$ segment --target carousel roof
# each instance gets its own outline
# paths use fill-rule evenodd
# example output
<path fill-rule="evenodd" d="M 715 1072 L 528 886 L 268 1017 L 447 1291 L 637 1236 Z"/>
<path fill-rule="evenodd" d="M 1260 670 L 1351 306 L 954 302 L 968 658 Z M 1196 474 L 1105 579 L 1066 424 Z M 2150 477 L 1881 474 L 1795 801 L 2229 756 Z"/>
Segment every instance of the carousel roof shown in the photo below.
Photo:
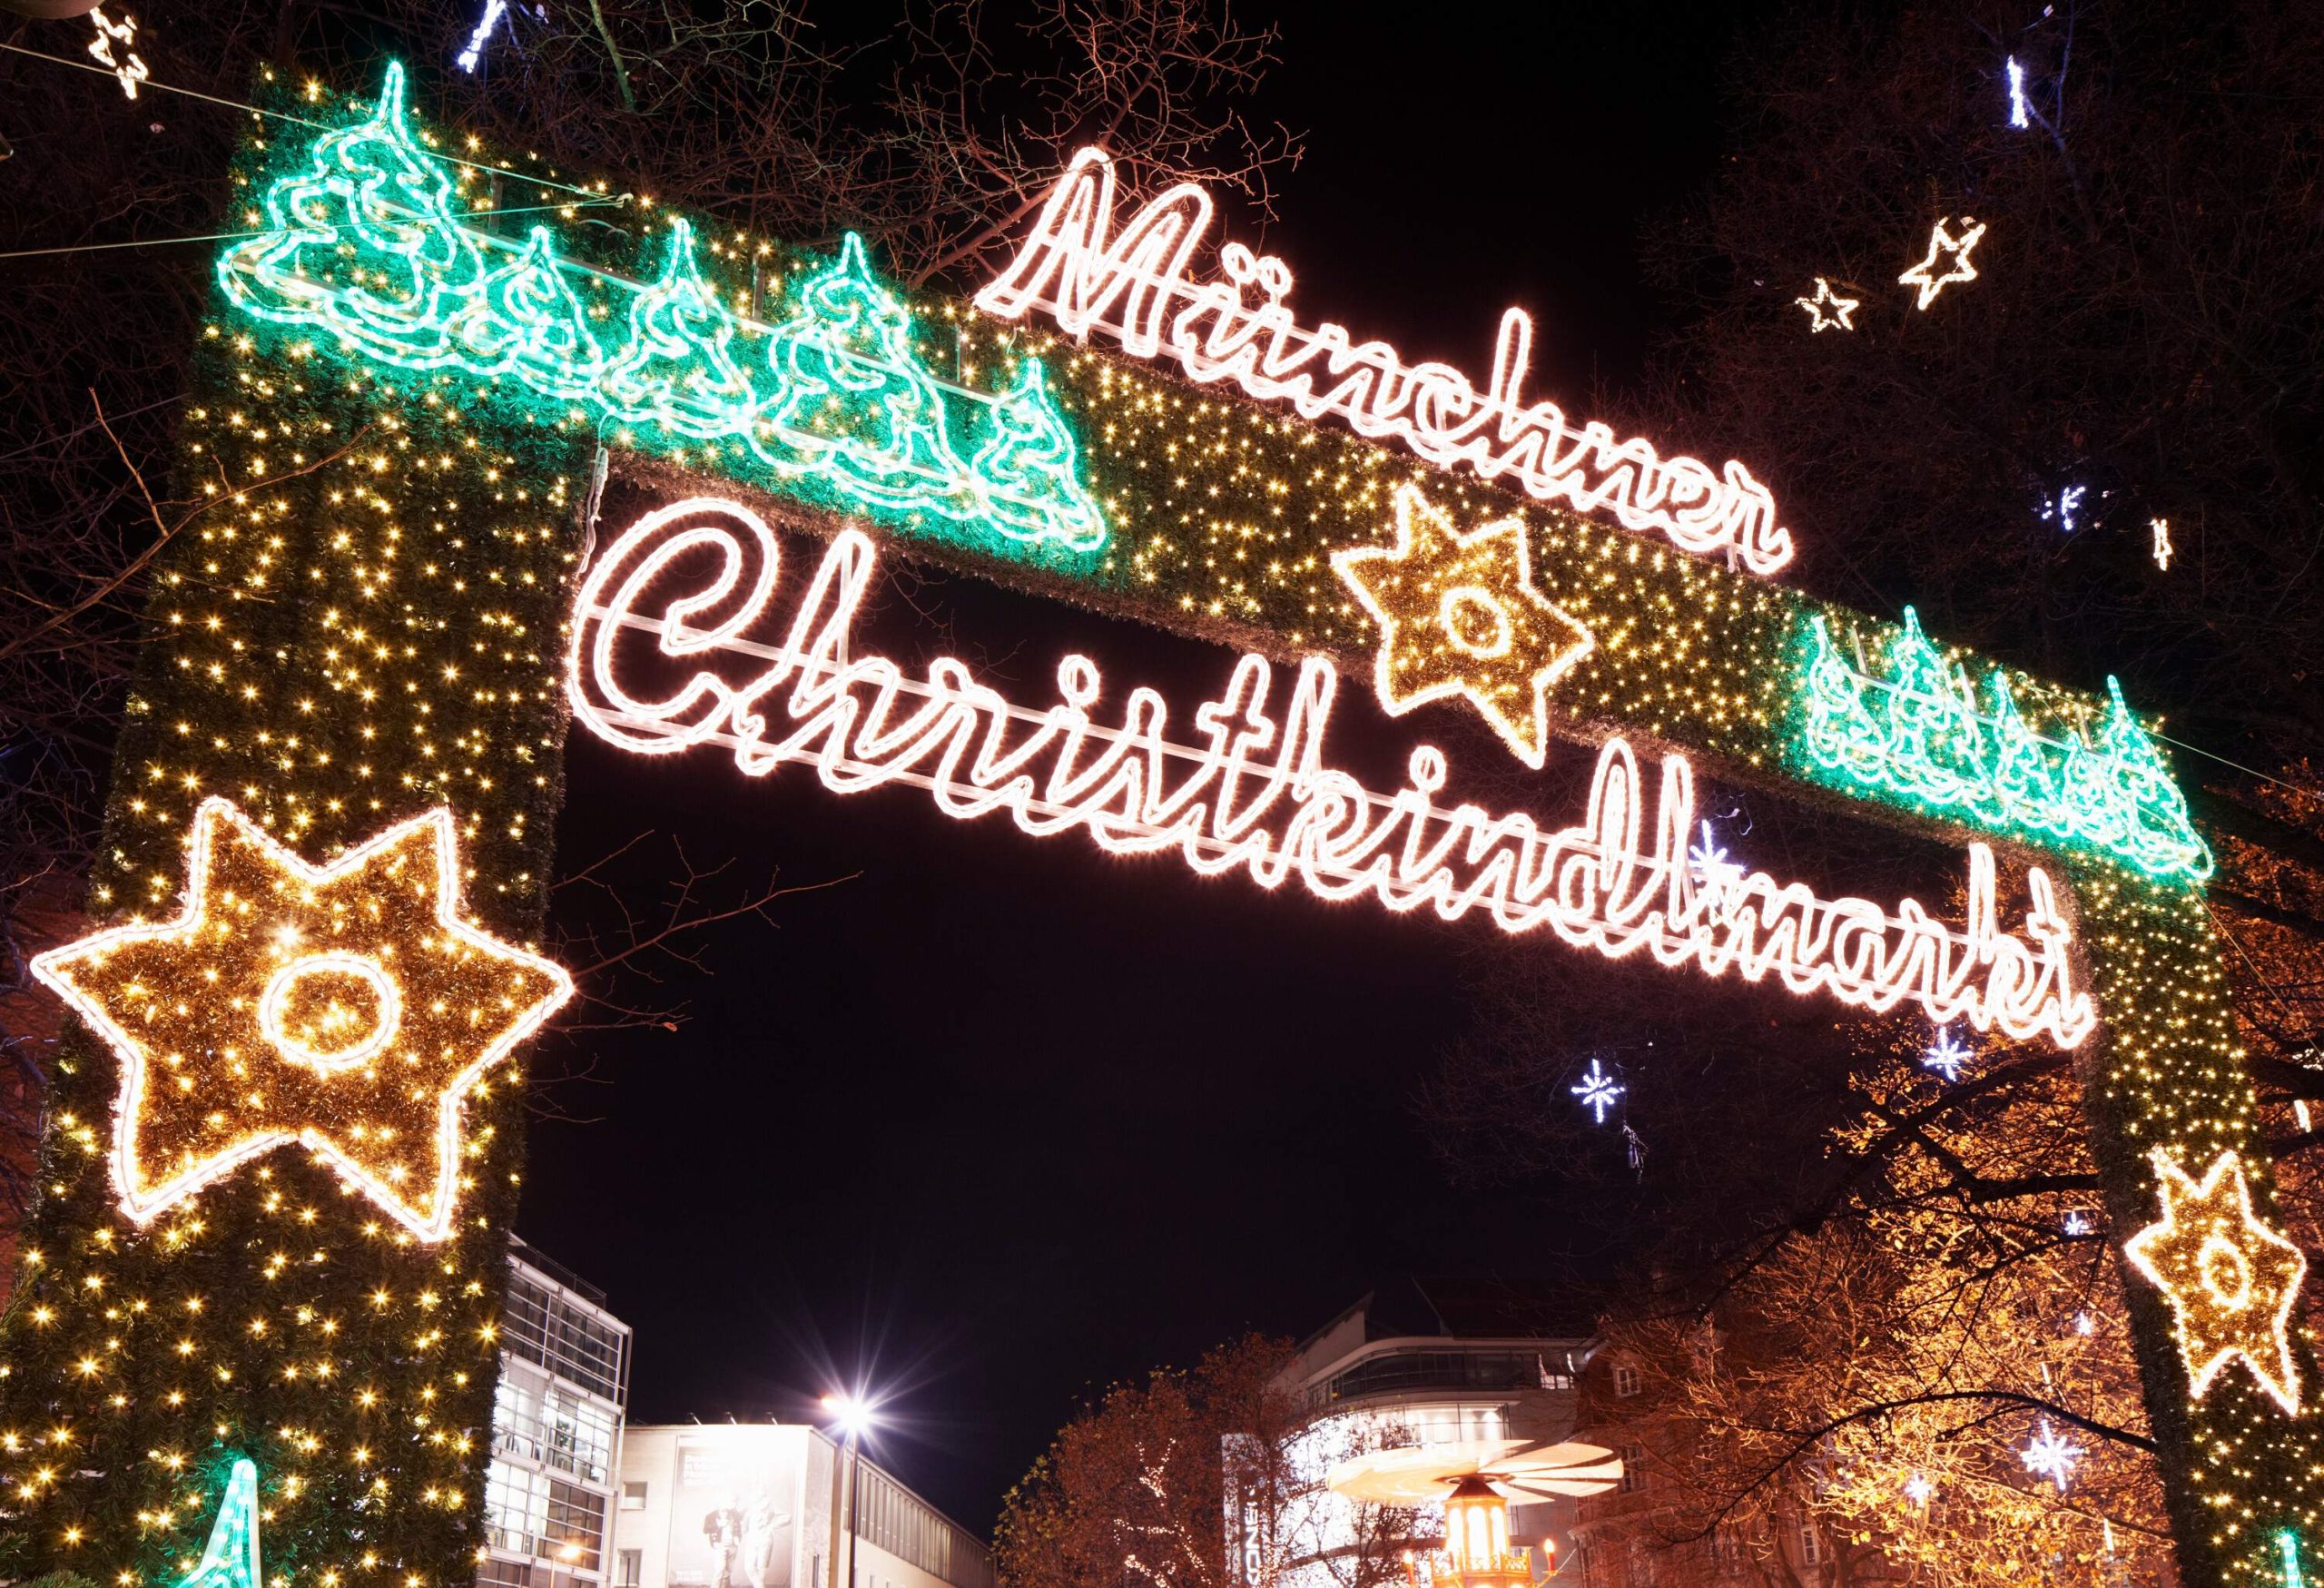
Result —
<path fill-rule="evenodd" d="M 1504 1500 L 1521 1504 L 1556 1496 L 1587 1496 L 1610 1490 L 1623 1475 L 1620 1459 L 1604 1447 L 1575 1441 L 1544 1445 L 1531 1441 L 1504 1439 L 1434 1444 L 1375 1451 L 1334 1465 L 1326 1475 L 1327 1487 L 1359 1502 L 1403 1506 L 1431 1505 L 1444 1500 L 1464 1479 L 1480 1478 Z"/>

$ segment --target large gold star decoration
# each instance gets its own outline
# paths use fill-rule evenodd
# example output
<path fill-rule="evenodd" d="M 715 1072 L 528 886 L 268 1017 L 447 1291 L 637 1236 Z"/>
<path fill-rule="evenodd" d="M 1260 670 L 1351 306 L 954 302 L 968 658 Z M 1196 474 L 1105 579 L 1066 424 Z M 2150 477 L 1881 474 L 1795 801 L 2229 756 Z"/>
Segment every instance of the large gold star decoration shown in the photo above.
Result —
<path fill-rule="evenodd" d="M 309 864 L 222 798 L 210 798 L 195 813 L 183 912 L 172 922 L 117 927 L 37 956 L 32 968 L 104 1038 L 123 1061 L 111 1162 L 122 1210 L 141 1226 L 274 1147 L 300 1141 L 422 1241 L 448 1236 L 461 1189 L 463 1103 L 486 1075 L 572 994 L 571 978 L 553 962 L 497 940 L 459 918 L 459 858 L 451 813 L 443 807 L 394 826 L 324 867 Z"/>
<path fill-rule="evenodd" d="M 1426 702 L 1458 695 L 1469 699 L 1519 758 L 1538 770 L 1547 758 L 1548 686 L 1594 646 L 1591 631 L 1548 599 L 1533 583 L 1525 523 L 1514 517 L 1491 522 L 1465 535 L 1409 482 L 1394 494 L 1396 545 L 1333 552 L 1332 567 L 1381 627 L 1374 670 L 1375 692 L 1384 710 L 1398 716 Z"/>
<path fill-rule="evenodd" d="M 2162 1207 L 2162 1220 L 2132 1236 L 2123 1248 L 2131 1263 L 2162 1291 L 2175 1312 L 2177 1333 L 2194 1397 L 2201 1398 L 2231 1359 L 2240 1356 L 2260 1385 L 2291 1415 L 2299 1413 L 2302 1391 L 2288 1331 L 2307 1265 L 2299 1247 L 2260 1220 L 2253 1210 L 2249 1185 L 2237 1154 L 2229 1150 L 2214 1160 L 2199 1184 L 2160 1149 L 2153 1154 Z"/>
<path fill-rule="evenodd" d="M 1917 287 L 1917 310 L 1925 311 L 1946 284 L 1974 281 L 1978 274 L 1968 256 L 1987 228 L 1965 214 L 1962 219 L 1963 231 L 1956 236 L 1948 230 L 1949 219 L 1942 219 L 1934 226 L 1927 257 L 1899 276 L 1899 283 Z M 1944 273 L 1931 274 L 1940 259 L 1950 259 Z"/>

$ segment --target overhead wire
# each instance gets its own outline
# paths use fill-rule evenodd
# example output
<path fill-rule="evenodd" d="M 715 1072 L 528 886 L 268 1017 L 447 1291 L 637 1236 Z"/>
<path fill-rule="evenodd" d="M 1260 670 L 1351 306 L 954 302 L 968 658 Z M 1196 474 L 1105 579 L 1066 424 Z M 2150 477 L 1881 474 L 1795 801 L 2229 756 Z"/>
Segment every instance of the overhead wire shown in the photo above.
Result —
<path fill-rule="evenodd" d="M 179 243 L 243 240 L 271 233 L 271 227 L 248 231 L 123 241 L 0 252 L 0 261 L 136 248 L 166 246 Z M 466 220 L 555 212 L 558 212 L 585 208 L 618 206 L 620 199 L 602 195 L 576 203 L 561 203 L 467 212 Z"/>
<path fill-rule="evenodd" d="M 321 132 L 336 130 L 333 125 L 278 110 L 170 84 L 149 76 L 140 85 Z M 609 195 L 601 191 L 581 187 L 530 173 L 471 160 L 441 152 L 431 152 L 437 159 L 480 172 L 502 174 L 541 186 L 579 194 L 591 199 L 627 202 L 634 194 Z M 113 77 L 113 69 L 0 41 L 0 49 L 44 62 Z"/>

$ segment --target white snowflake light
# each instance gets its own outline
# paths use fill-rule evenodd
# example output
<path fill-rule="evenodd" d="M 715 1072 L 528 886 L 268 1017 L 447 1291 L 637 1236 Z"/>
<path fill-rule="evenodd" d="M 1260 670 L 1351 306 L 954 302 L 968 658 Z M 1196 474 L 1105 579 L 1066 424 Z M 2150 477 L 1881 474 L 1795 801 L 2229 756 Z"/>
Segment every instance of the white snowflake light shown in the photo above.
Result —
<path fill-rule="evenodd" d="M 1603 1125 L 1609 1109 L 1614 1105 L 1626 1090 L 1614 1077 L 1604 1071 L 1601 1060 L 1593 1058 L 1581 1080 L 1569 1090 L 1594 1112 L 1596 1124 Z"/>
<path fill-rule="evenodd" d="M 2074 1468 L 2085 1454 L 2083 1449 L 2054 1431 L 2046 1416 L 2038 1420 L 2038 1435 L 2021 1453 L 2021 1458 L 2026 1469 L 2053 1482 L 2061 1494 L 2070 1485 Z"/>
<path fill-rule="evenodd" d="M 484 47 L 506 10 L 506 0 L 487 0 L 483 12 L 468 40 L 466 46 L 456 58 L 456 64 L 466 73 L 473 74 L 480 61 Z"/>
<path fill-rule="evenodd" d="M 2078 527 L 2076 517 L 2087 494 L 2086 487 L 2077 484 L 2062 488 L 2054 498 L 2044 502 L 2040 516 L 2043 520 L 2057 522 L 2064 533 L 2073 534 Z"/>
<path fill-rule="evenodd" d="M 1940 1029 L 1933 1043 L 1922 1052 L 1921 1061 L 1925 1067 L 1940 1072 L 1948 1082 L 1957 1081 L 1961 1069 L 1974 1057 L 1972 1050 L 1960 1043 L 1949 1028 Z"/>
<path fill-rule="evenodd" d="M 1905 1485 L 1904 1491 L 1909 1502 L 1916 1506 L 1925 1506 L 1934 1493 L 1935 1485 L 1922 1473 L 1914 1472 Z"/>
<path fill-rule="evenodd" d="M 2093 1226 L 2087 1213 L 2081 1209 L 2070 1209 L 2062 1222 L 2062 1232 L 2068 1237 L 2083 1237 L 2092 1233 Z"/>
<path fill-rule="evenodd" d="M 1727 851 L 1715 842 L 1710 822 L 1705 819 L 1700 825 L 1701 839 L 1689 849 L 1689 871 L 1697 883 L 1709 893 L 1718 893 L 1741 878 L 1745 867 L 1730 859 Z"/>

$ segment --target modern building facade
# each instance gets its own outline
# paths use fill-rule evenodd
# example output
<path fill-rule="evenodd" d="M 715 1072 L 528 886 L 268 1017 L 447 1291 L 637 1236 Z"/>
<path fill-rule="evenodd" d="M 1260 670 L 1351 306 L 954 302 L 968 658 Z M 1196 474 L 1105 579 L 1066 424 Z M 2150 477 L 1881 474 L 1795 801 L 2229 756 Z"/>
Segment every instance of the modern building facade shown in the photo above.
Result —
<path fill-rule="evenodd" d="M 995 1581 L 990 1548 L 866 1457 L 852 1474 L 846 1450 L 813 1426 L 772 1423 L 635 1426 L 624 1438 L 609 1588 L 836 1588 L 847 1579 L 850 1494 L 853 1495 L 853 1588 L 993 1588 Z"/>
<path fill-rule="evenodd" d="M 478 1588 L 606 1588 L 611 1528 L 631 1356 L 631 1329 L 606 1309 L 604 1294 L 518 1240 L 513 1245 L 507 1293 L 498 1333 L 501 1360 L 485 1498 L 486 1546 L 478 1574 Z"/>
<path fill-rule="evenodd" d="M 1442 1514 L 1382 1518 L 1324 1485 L 1333 1465 L 1376 1450 L 1415 1447 L 1476 1451 L 1497 1445 L 1553 1444 L 1571 1438 L 1579 1415 L 1578 1387 L 1593 1346 L 1585 1317 L 1562 1313 L 1553 1302 L 1493 1284 L 1404 1278 L 1370 1293 L 1304 1342 L 1281 1383 L 1311 1416 L 1291 1451 L 1295 1489 L 1264 1540 L 1254 1519 L 1230 1519 L 1230 1534 L 1240 1537 L 1246 1582 L 1260 1580 L 1262 1555 L 1273 1553 L 1286 1588 L 1344 1588 L 1378 1579 L 1387 1551 L 1399 1578 L 1404 1549 L 1423 1559 L 1442 1542 Z M 1510 1537 L 1546 1564 L 1552 1550 L 1569 1556 L 1575 1502 L 1554 1499 L 1511 1507 Z"/>

